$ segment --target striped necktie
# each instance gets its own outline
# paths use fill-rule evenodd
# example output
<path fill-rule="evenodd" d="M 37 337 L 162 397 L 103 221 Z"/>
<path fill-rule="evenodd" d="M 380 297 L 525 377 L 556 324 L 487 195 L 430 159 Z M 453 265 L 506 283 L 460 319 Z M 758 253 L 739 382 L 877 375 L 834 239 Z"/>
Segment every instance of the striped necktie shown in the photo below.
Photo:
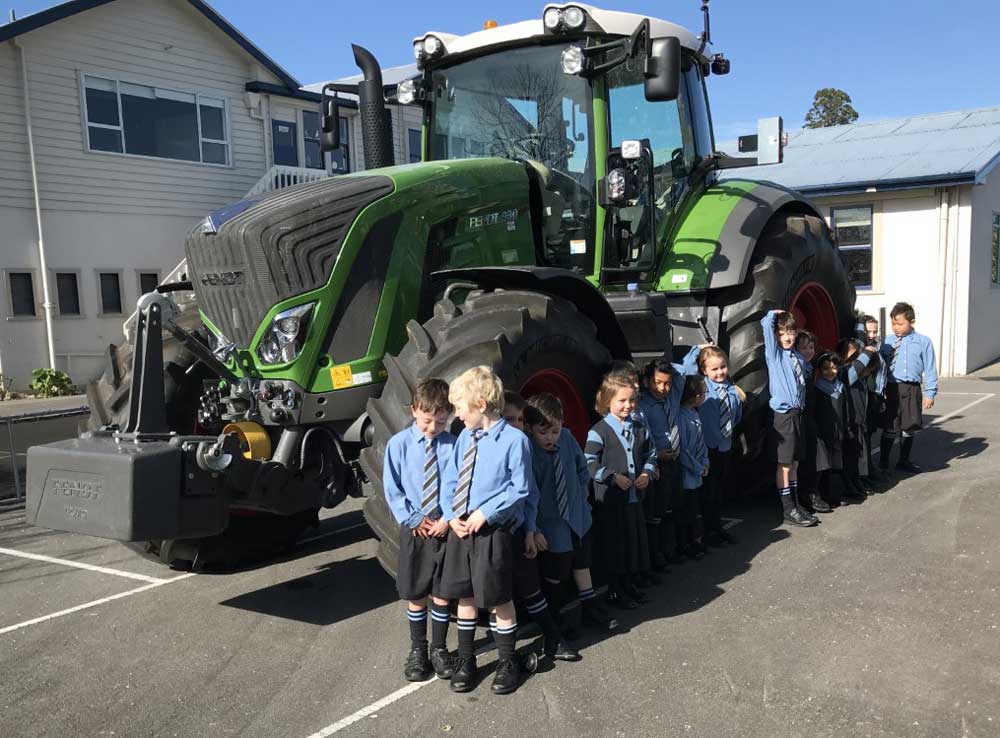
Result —
<path fill-rule="evenodd" d="M 675 454 L 679 451 L 680 443 L 680 437 L 679 428 L 674 418 L 670 403 L 669 401 L 664 403 L 666 417 L 668 428 L 668 437 L 671 454 Z"/>
<path fill-rule="evenodd" d="M 803 403 L 805 384 L 805 379 L 801 363 L 797 356 L 793 353 L 789 352 L 789 357 L 792 363 L 793 372 L 796 380 L 797 400 L 800 407 Z"/>
<path fill-rule="evenodd" d="M 439 473 L 435 439 L 426 439 L 426 445 L 421 510 L 426 517 L 440 517 L 441 511 L 439 505 Z"/>
<path fill-rule="evenodd" d="M 468 512 L 469 501 L 478 444 L 483 434 L 481 430 L 476 430 L 471 433 L 470 442 L 464 453 L 457 486 L 453 503 L 453 511 L 460 518 Z"/>
<path fill-rule="evenodd" d="M 623 424 L 622 435 L 626 442 L 631 445 L 633 432 L 632 427 L 632 421 L 625 421 Z"/>
<path fill-rule="evenodd" d="M 733 430 L 733 416 L 728 389 L 725 385 L 720 384 L 716 387 L 719 403 L 719 407 L 720 429 L 723 437 L 727 439 L 731 438 Z"/>
<path fill-rule="evenodd" d="M 562 518 L 568 520 L 569 503 L 567 483 L 558 445 L 554 449 L 553 459 L 556 499 L 559 512 Z"/>
<path fill-rule="evenodd" d="M 697 418 L 692 419 L 692 423 L 695 427 L 696 431 L 696 446 L 697 458 L 701 459 L 707 457 L 707 450 L 704 438 L 704 435 L 701 422 Z"/>

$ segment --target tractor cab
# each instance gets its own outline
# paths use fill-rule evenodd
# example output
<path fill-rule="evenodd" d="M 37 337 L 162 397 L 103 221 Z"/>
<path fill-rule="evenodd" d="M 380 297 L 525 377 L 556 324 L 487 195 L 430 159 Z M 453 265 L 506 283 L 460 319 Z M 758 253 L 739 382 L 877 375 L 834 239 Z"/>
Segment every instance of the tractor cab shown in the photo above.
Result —
<path fill-rule="evenodd" d="M 677 212 L 698 183 L 699 167 L 715 153 L 705 79 L 710 73 L 728 73 L 728 60 L 710 53 L 708 43 L 675 24 L 634 14 L 572 4 L 546 6 L 541 19 L 485 29 L 463 37 L 431 32 L 413 40 L 420 76 L 400 84 L 396 100 L 425 107 L 424 161 L 493 157 L 524 161 L 532 179 L 533 211 L 538 224 L 541 265 L 571 269 L 595 284 L 611 286 L 653 280 Z"/>

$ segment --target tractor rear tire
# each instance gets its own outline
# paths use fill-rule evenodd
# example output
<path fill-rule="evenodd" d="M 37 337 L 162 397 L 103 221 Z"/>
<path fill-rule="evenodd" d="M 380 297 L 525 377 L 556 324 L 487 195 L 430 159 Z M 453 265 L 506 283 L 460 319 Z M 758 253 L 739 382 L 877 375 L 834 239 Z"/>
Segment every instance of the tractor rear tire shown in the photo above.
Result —
<path fill-rule="evenodd" d="M 437 302 L 432 319 L 423 324 L 411 320 L 407 327 L 409 340 L 397 356 L 386 356 L 387 381 L 381 396 L 368 401 L 368 411 L 374 431 L 372 445 L 362 450 L 359 460 L 369 482 L 364 509 L 366 519 L 380 541 L 377 554 L 380 564 L 394 578 L 397 570 L 399 526 L 385 501 L 382 484 L 384 452 L 388 440 L 412 421 L 409 405 L 418 381 L 435 376 L 450 382 L 467 369 L 485 364 L 499 375 L 506 388 L 530 394 L 549 390 L 561 398 L 565 411 L 589 424 L 592 402 L 603 374 L 611 363 L 611 354 L 598 338 L 595 325 L 567 300 L 536 292 L 518 291 L 472 292 L 460 307 L 448 300 Z M 578 437 L 587 430 L 578 420 L 572 430 Z"/>
<path fill-rule="evenodd" d="M 835 349 L 835 341 L 841 337 L 853 335 L 855 291 L 831 234 L 823 220 L 812 214 L 779 213 L 769 221 L 757 242 L 744 285 L 721 291 L 709 297 L 712 303 L 721 307 L 721 343 L 729 354 L 732 379 L 748 394 L 748 401 L 741 426 L 747 447 L 743 455 L 748 461 L 759 455 L 766 437 L 769 391 L 760 320 L 772 309 L 792 309 L 799 319 L 799 328 L 819 333 L 818 348 Z"/>

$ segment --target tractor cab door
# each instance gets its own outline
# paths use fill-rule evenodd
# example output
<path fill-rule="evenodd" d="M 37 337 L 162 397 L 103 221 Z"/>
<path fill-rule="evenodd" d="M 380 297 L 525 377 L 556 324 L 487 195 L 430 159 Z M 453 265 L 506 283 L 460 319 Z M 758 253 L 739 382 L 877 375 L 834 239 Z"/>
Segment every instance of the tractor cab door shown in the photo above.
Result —
<path fill-rule="evenodd" d="M 688 188 L 687 175 L 694 167 L 698 159 L 687 88 L 683 83 L 677 100 L 651 103 L 645 99 L 643 69 L 620 65 L 607 75 L 610 144 L 613 153 L 619 149 L 623 141 L 642 141 L 643 155 L 631 165 L 636 195 L 623 205 L 609 207 L 605 230 L 601 281 L 605 284 L 647 283 L 655 279 L 655 268 L 666 245 L 672 216 Z"/>

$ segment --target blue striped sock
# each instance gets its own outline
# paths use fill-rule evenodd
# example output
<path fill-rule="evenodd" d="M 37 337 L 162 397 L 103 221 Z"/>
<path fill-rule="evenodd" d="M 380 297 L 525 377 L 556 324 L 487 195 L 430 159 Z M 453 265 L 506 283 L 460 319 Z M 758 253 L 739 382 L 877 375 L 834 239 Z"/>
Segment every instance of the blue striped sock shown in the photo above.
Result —
<path fill-rule="evenodd" d="M 578 591 L 578 599 L 582 602 L 595 598 L 596 596 L 595 590 L 594 591 L 593 587 L 586 589 Z"/>
<path fill-rule="evenodd" d="M 446 647 L 447 635 L 450 622 L 450 613 L 447 605 L 442 606 L 432 603 L 431 608 L 431 648 L 441 648 Z"/>
<path fill-rule="evenodd" d="M 457 620 L 458 640 L 458 651 L 461 658 L 472 658 L 474 655 L 474 644 L 477 620 L 473 619 L 464 619 L 460 618 Z"/>
<path fill-rule="evenodd" d="M 515 622 L 507 627 L 496 627 L 495 632 L 495 639 L 497 646 L 498 658 L 502 660 L 513 660 L 515 651 L 517 623 Z"/>

